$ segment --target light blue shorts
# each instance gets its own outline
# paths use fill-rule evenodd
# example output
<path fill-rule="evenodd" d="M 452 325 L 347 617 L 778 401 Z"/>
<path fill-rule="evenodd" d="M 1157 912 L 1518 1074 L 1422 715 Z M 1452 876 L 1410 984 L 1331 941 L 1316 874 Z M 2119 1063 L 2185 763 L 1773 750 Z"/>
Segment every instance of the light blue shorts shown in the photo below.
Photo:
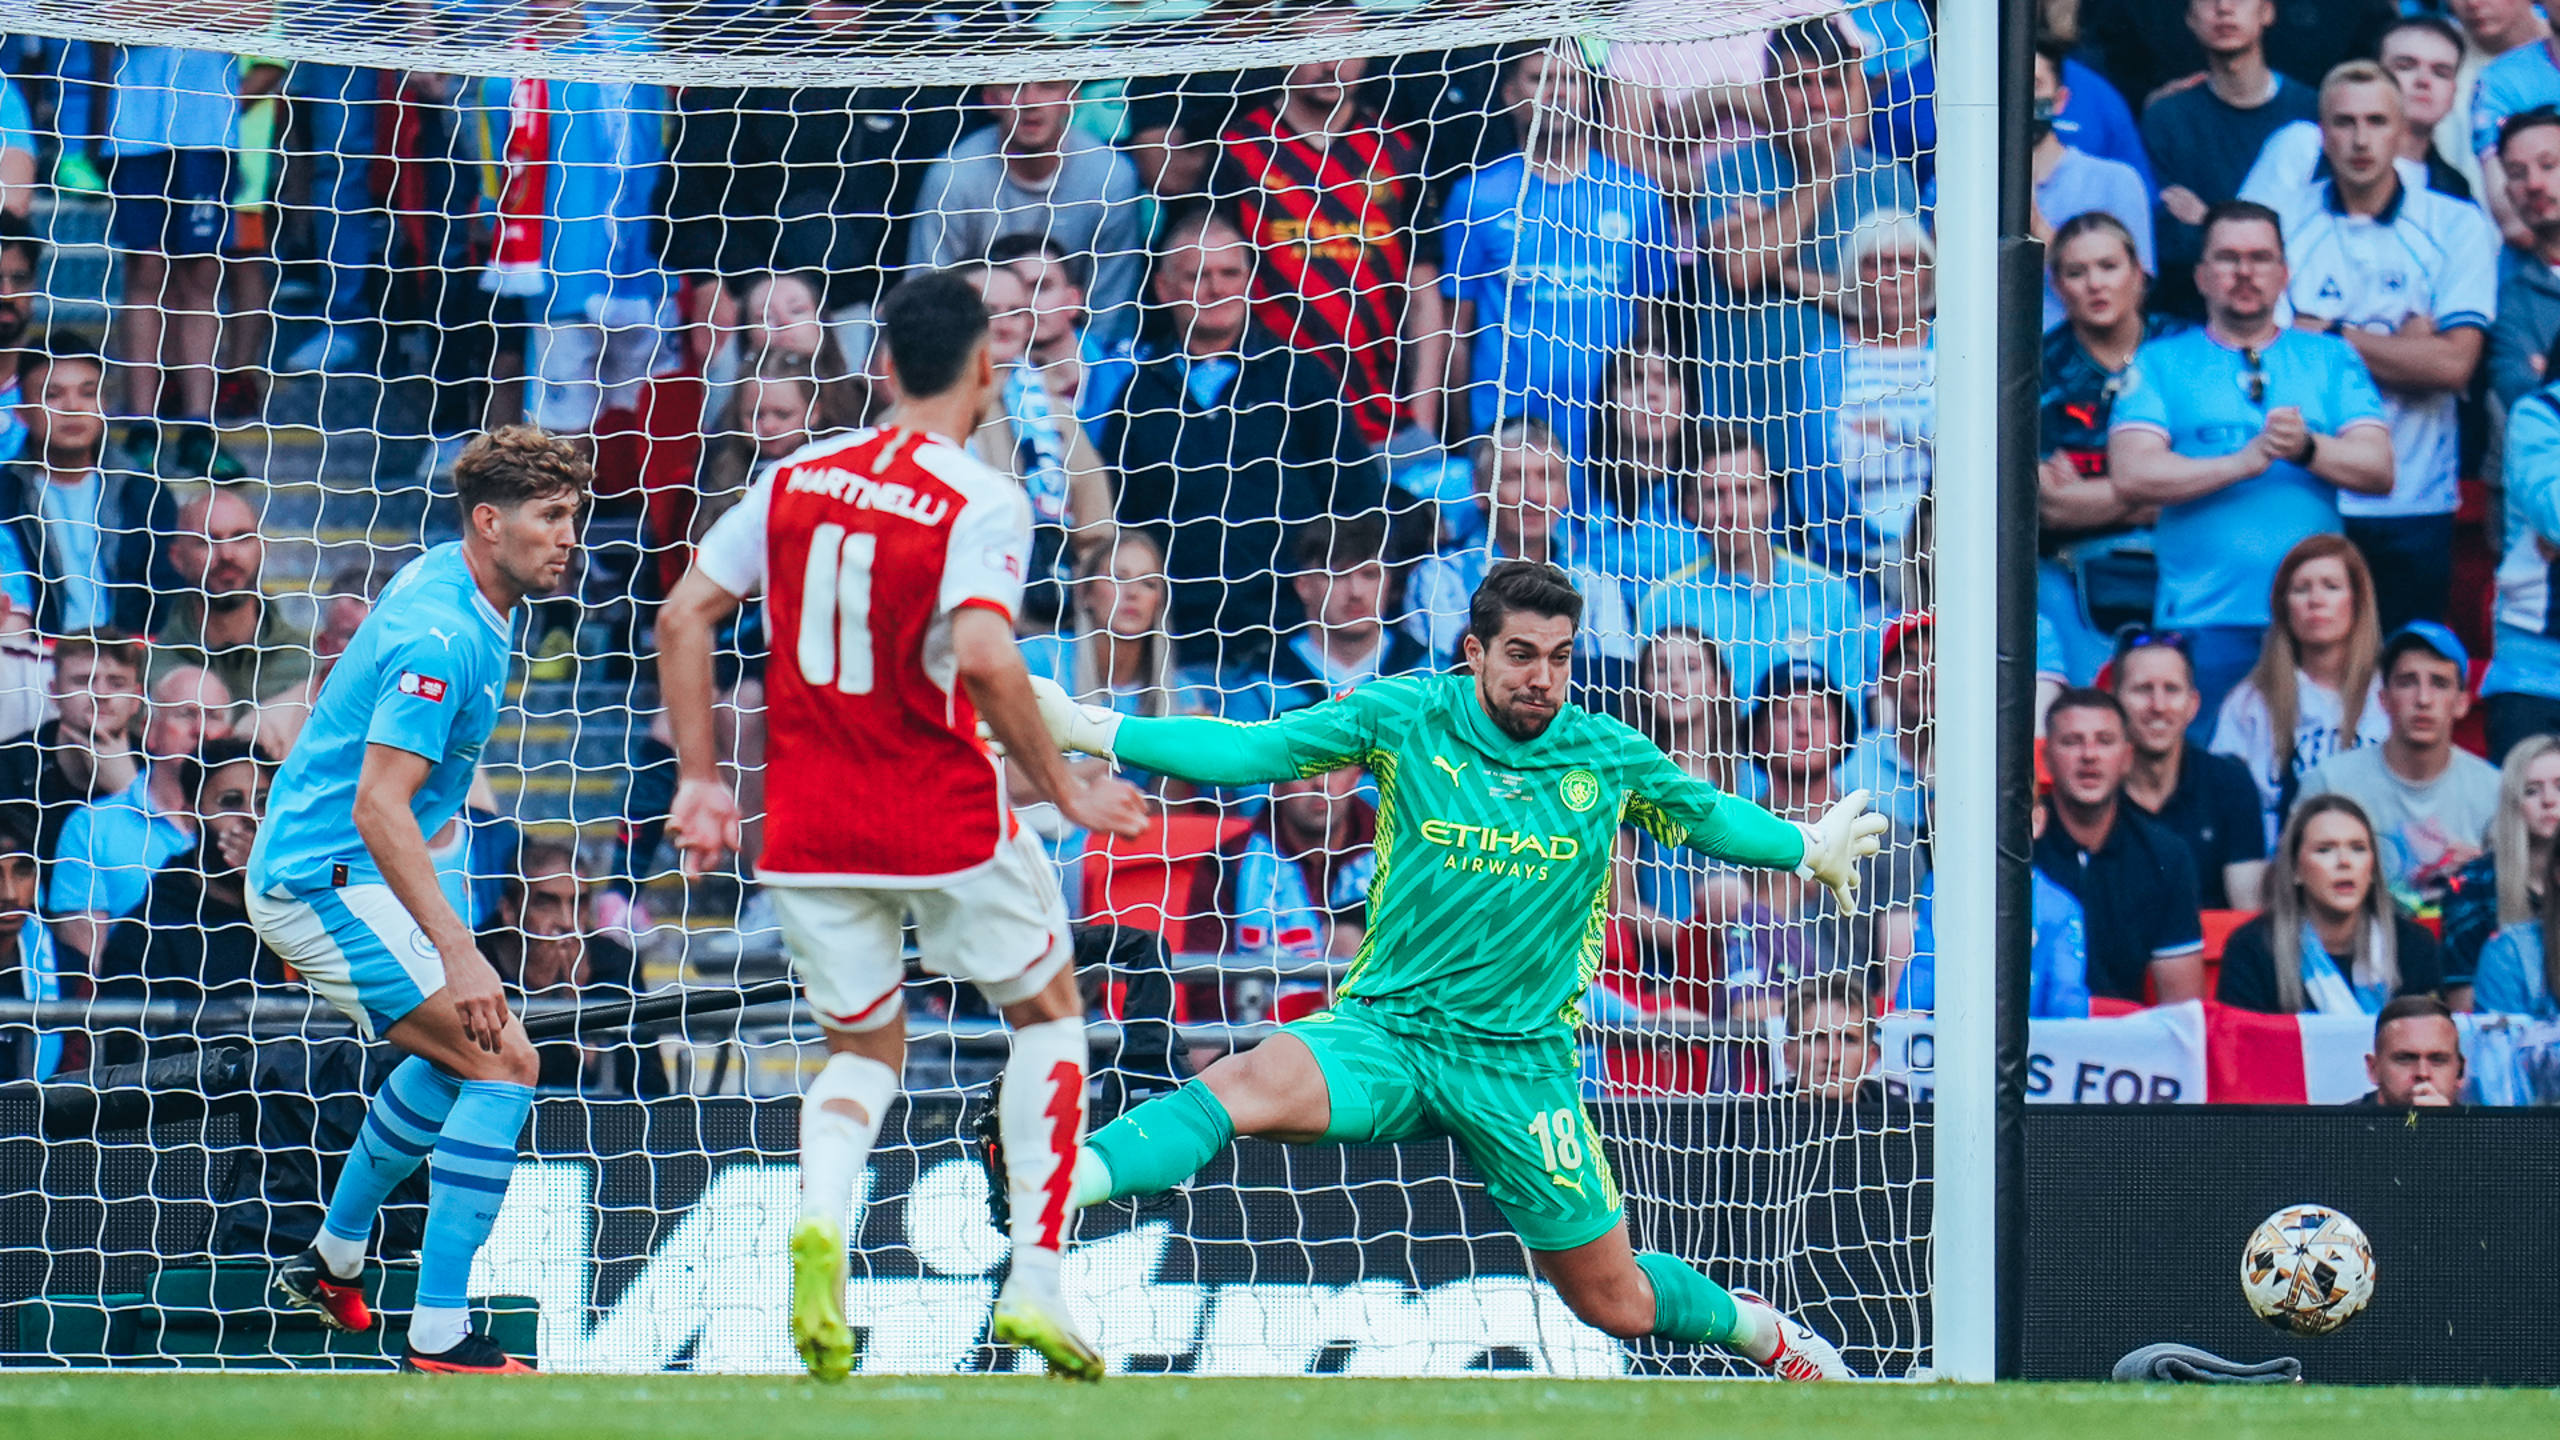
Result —
<path fill-rule="evenodd" d="M 258 935 L 311 988 L 356 1023 L 368 1040 L 376 1039 L 445 984 L 444 964 L 434 945 L 386 884 L 357 884 L 298 896 L 249 893 L 246 906 Z"/>

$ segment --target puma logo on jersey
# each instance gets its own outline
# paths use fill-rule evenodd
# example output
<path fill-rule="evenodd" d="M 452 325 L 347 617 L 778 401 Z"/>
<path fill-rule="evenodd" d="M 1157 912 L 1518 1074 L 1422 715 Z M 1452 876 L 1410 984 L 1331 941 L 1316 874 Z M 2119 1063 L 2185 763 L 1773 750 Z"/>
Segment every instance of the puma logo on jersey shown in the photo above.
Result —
<path fill-rule="evenodd" d="M 1551 1172 L 1550 1177 L 1551 1183 L 1558 1187 L 1569 1188 L 1579 1195 L 1584 1193 L 1581 1181 L 1575 1178 Z"/>
<path fill-rule="evenodd" d="M 1431 758 L 1431 763 L 1445 773 L 1454 784 L 1458 781 L 1469 762 L 1461 761 L 1453 764 L 1444 758 L 1434 754 Z"/>
<path fill-rule="evenodd" d="M 876 511 L 898 516 L 928 527 L 939 525 L 952 511 L 948 499 L 920 494 L 906 484 L 880 481 L 837 468 L 814 468 L 792 470 L 787 488 L 790 492 L 819 494 L 840 500 L 856 508 Z"/>

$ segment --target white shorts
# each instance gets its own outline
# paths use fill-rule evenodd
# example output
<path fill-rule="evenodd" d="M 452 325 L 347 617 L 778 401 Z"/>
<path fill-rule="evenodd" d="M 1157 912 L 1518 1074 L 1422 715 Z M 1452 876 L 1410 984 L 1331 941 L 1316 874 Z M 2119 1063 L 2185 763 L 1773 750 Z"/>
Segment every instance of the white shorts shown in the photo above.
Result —
<path fill-rule="evenodd" d="M 435 946 L 386 884 L 356 884 L 291 898 L 248 893 L 246 907 L 256 932 L 271 950 L 295 969 L 310 988 L 354 1021 L 368 1041 L 376 1039 L 445 984 L 444 964 Z"/>
<path fill-rule="evenodd" d="M 557 319 L 535 325 L 530 339 L 528 417 L 555 434 L 580 435 L 592 431 L 601 413 L 635 406 L 641 382 L 664 371 L 678 353 L 665 337 L 673 316 L 672 306 L 653 306 L 644 300 L 622 299 L 590 303 L 591 323 Z"/>
<path fill-rule="evenodd" d="M 903 974 L 902 932 L 912 914 L 925 969 L 972 983 L 993 1006 L 1017 1004 L 1040 993 L 1071 958 L 1072 948 L 1064 899 L 1055 867 L 1035 837 L 1025 830 L 1000 845 L 992 865 L 942 889 L 767 885 L 789 954 L 823 1027 L 847 1033 L 873 1030 L 896 1018 Z"/>

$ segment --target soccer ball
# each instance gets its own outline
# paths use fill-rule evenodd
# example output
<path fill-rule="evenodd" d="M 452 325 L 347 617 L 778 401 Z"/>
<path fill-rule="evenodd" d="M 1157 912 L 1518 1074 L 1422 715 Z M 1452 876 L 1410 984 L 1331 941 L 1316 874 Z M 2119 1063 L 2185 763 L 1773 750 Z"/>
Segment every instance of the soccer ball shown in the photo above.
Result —
<path fill-rule="evenodd" d="M 2242 1258 L 2241 1281 L 2243 1292 L 2256 1315 L 2274 1328 L 2301 1335 L 2322 1335 L 2336 1330 L 2365 1308 L 2373 1294 L 2376 1266 L 2369 1240 L 2352 1219 L 2337 1211 L 2314 1203 L 2288 1206 L 2267 1218 L 2250 1237 Z"/>

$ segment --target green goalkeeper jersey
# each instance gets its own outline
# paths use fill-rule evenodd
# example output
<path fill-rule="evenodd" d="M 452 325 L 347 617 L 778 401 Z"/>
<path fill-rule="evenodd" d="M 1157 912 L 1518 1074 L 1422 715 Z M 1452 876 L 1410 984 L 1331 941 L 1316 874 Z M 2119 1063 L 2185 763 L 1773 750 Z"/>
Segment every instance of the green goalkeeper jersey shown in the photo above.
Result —
<path fill-rule="evenodd" d="M 1215 785 L 1267 783 L 1363 764 L 1376 774 L 1380 797 L 1365 939 L 1338 993 L 1405 1029 L 1480 1040 L 1570 1042 L 1581 1021 L 1580 1002 L 1600 958 L 1616 833 L 1623 822 L 1722 859 L 1759 867 L 1794 868 L 1803 858 L 1798 828 L 1685 773 L 1648 740 L 1621 722 L 1567 704 L 1534 740 L 1514 740 L 1485 715 L 1471 674 L 1387 678 L 1270 721 L 1247 725 L 1201 718 L 1126 718 L 1117 730 L 1117 757 L 1129 766 Z"/>

